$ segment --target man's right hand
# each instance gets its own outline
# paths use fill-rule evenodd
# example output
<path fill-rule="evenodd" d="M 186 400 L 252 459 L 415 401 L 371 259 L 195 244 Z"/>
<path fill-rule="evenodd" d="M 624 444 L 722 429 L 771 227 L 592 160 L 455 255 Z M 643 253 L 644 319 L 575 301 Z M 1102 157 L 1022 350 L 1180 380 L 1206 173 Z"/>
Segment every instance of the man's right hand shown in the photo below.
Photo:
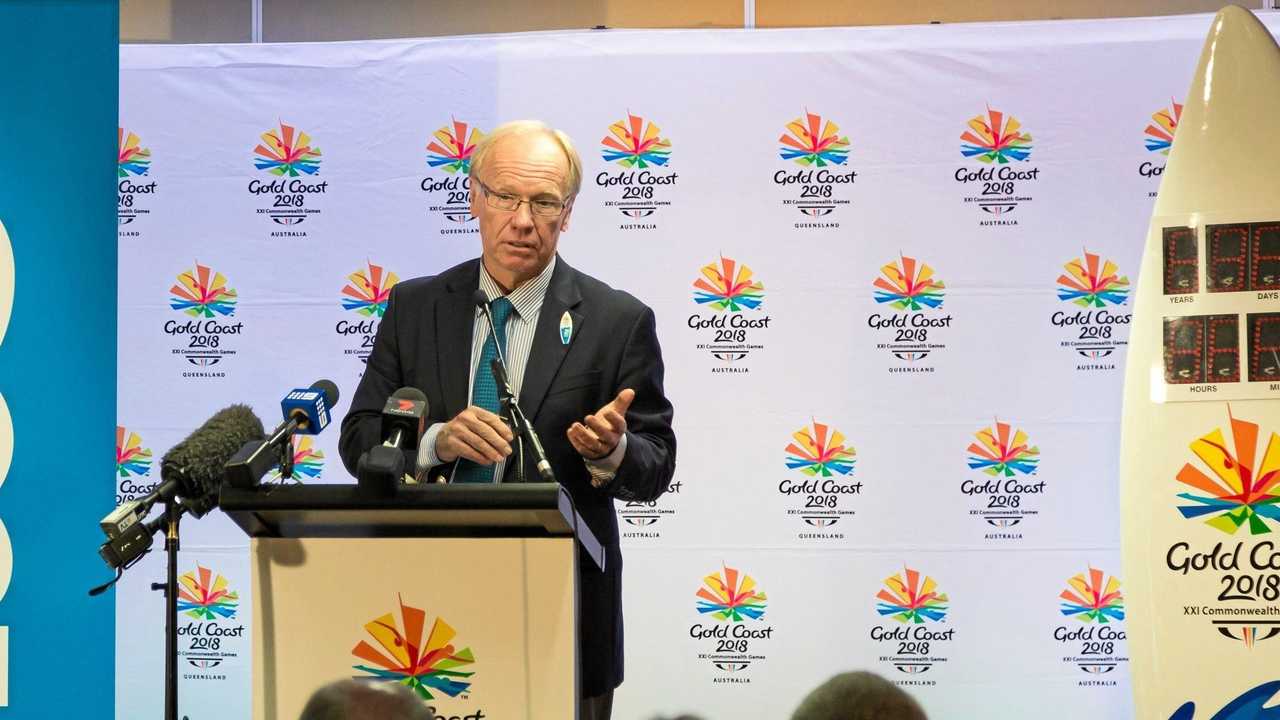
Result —
<path fill-rule="evenodd" d="M 461 457 L 481 465 L 492 465 L 510 455 L 512 451 L 510 443 L 514 438 L 510 429 L 498 415 L 478 406 L 470 406 L 443 425 L 437 435 L 435 450 L 437 458 L 442 462 L 451 462 Z"/>

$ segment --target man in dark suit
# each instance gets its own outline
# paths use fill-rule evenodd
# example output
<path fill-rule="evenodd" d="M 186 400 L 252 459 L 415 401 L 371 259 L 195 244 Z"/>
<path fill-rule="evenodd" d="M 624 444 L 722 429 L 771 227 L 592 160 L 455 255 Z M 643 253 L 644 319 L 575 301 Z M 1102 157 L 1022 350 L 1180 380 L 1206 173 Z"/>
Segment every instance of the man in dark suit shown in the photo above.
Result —
<path fill-rule="evenodd" d="M 403 281 L 393 288 L 367 367 L 342 426 L 340 450 L 345 466 L 354 473 L 360 453 L 380 442 L 380 411 L 388 396 L 401 387 L 419 388 L 429 398 L 429 426 L 416 455 L 407 459 L 421 477 L 452 482 L 514 481 L 513 434 L 497 413 L 496 386 L 488 360 L 499 352 L 506 358 L 515 396 L 538 432 L 557 477 L 606 550 L 606 570 L 602 572 L 584 555 L 580 557 L 579 646 L 582 684 L 581 719 L 609 718 L 613 691 L 623 677 L 620 549 L 613 499 L 651 501 L 666 491 L 674 471 L 675 439 L 671 428 L 672 408 L 663 391 L 663 368 L 653 311 L 634 298 L 572 268 L 555 253 L 559 236 L 566 229 L 581 181 L 581 163 L 568 137 L 538 122 L 519 122 L 502 125 L 479 143 L 471 158 L 471 211 L 479 220 L 483 255 L 432 277 Z M 479 289 L 490 302 L 497 331 L 495 340 L 474 299 Z M 525 464 L 533 475 L 531 449 L 525 448 Z"/>

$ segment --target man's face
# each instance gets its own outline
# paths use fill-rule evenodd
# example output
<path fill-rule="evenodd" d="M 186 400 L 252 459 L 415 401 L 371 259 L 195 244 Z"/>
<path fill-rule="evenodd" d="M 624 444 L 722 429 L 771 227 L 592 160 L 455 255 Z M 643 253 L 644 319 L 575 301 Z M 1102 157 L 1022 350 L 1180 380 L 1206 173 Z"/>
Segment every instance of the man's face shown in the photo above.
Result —
<path fill-rule="evenodd" d="M 509 290 L 540 273 L 555 256 L 559 234 L 568 227 L 570 208 L 551 218 L 534 214 L 528 202 L 523 202 L 514 210 L 500 210 L 487 204 L 483 191 L 473 179 L 471 190 L 471 213 L 479 219 L 484 264 L 492 276 Z M 490 150 L 482 175 L 476 178 L 496 194 L 516 196 L 522 200 L 546 200 L 563 202 L 569 166 L 563 150 L 553 139 L 540 133 L 506 137 Z"/>

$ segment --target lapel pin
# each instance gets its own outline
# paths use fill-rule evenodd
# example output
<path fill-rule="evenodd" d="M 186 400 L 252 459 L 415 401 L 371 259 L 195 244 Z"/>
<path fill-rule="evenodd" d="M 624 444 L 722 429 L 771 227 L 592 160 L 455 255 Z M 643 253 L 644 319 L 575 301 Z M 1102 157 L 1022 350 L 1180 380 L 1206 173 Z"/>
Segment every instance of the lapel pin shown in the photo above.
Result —
<path fill-rule="evenodd" d="M 559 326 L 560 336 L 563 345 L 568 345 L 572 337 L 573 329 L 573 323 L 572 318 L 569 312 L 565 311 L 562 315 Z"/>

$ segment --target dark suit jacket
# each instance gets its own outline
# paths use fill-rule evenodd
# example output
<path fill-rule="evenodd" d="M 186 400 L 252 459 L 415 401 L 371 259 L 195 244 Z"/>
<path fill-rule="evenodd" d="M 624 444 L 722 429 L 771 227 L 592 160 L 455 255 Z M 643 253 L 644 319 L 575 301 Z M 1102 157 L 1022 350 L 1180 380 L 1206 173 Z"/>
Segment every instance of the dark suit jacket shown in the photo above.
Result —
<path fill-rule="evenodd" d="M 672 407 L 663 392 L 663 367 L 652 310 L 630 295 L 611 288 L 557 260 L 535 332 L 518 400 L 539 434 L 559 482 L 571 493 L 580 514 L 607 550 L 606 572 L 601 573 L 585 554 L 580 554 L 579 644 L 583 695 L 594 696 L 616 687 L 623 679 L 623 630 L 621 606 L 621 556 L 613 499 L 651 501 L 666 491 L 674 471 L 675 440 L 671 425 Z M 388 396 L 401 387 L 418 387 L 429 398 L 428 423 L 447 421 L 469 405 L 468 388 L 475 309 L 472 297 L 479 284 L 479 259 L 467 261 L 436 276 L 400 282 L 393 288 L 367 367 L 341 428 L 340 455 L 353 476 L 361 453 L 380 442 L 380 412 Z M 593 488 L 583 460 L 566 438 L 567 426 L 600 409 L 626 387 L 637 394 L 627 413 L 627 450 L 614 480 L 606 488 Z M 573 319 L 573 335 L 568 346 L 561 343 L 559 321 L 567 310 Z M 526 447 L 526 474 L 536 479 L 532 456 Z M 509 457 L 503 479 L 510 481 L 517 463 Z M 405 468 L 415 468 L 416 457 L 410 453 Z M 432 477 L 452 469 L 444 466 L 432 470 Z"/>

